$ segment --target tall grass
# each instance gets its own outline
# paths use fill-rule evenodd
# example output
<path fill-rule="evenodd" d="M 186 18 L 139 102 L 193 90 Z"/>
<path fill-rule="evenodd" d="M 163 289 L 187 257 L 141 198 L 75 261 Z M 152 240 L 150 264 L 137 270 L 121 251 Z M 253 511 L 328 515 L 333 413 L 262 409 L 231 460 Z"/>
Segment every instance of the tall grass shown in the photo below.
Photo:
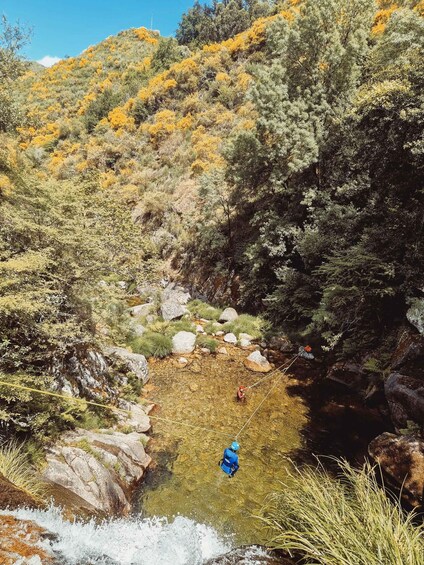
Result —
<path fill-rule="evenodd" d="M 159 333 L 148 331 L 140 337 L 134 339 L 130 343 L 132 350 L 136 353 L 142 354 L 147 357 L 155 357 L 162 358 L 168 356 L 172 351 L 172 340 L 169 336 Z"/>
<path fill-rule="evenodd" d="M 374 471 L 369 464 L 358 470 L 354 469 L 345 461 L 337 461 L 341 471 L 339 479 L 333 479 L 321 468 L 296 469 L 282 485 L 281 491 L 271 496 L 264 510 L 264 520 L 269 529 L 271 544 L 275 547 L 304 558 L 302 562 L 325 565 L 422 565 L 424 561 L 424 525 L 413 525 L 414 514 L 404 514 L 399 501 L 391 499 L 377 481 Z"/>
<path fill-rule="evenodd" d="M 218 320 L 221 314 L 222 310 L 214 307 L 200 300 L 196 299 L 191 301 L 187 305 L 187 307 L 192 314 L 196 317 L 214 321 Z"/>
<path fill-rule="evenodd" d="M 245 333 L 251 335 L 255 339 L 260 339 L 264 334 L 268 328 L 268 323 L 260 317 L 256 317 L 248 314 L 241 314 L 237 319 L 231 322 L 227 322 L 221 327 L 225 331 L 234 333 L 237 337 L 241 333 Z"/>
<path fill-rule="evenodd" d="M 34 468 L 30 463 L 27 454 L 25 453 L 23 444 L 18 445 L 15 441 L 11 441 L 0 446 L 0 473 L 13 484 L 39 502 L 46 493 L 46 486 Z"/>

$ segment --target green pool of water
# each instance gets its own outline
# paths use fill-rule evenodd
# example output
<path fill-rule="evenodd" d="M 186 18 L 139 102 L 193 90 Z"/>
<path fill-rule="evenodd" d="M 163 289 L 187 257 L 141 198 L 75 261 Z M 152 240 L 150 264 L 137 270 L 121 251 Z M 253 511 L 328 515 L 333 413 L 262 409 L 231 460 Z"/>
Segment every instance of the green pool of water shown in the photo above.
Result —
<path fill-rule="evenodd" d="M 279 481 L 286 477 L 290 464 L 286 454 L 301 446 L 300 431 L 306 422 L 307 410 L 301 399 L 286 394 L 287 377 L 283 377 L 240 437 L 240 470 L 233 479 L 229 479 L 218 466 L 223 450 L 231 442 L 231 438 L 153 419 L 153 439 L 150 446 L 150 453 L 156 462 L 140 495 L 140 505 L 144 515 L 173 517 L 180 514 L 211 525 L 220 532 L 234 534 L 237 543 L 261 543 L 266 539 L 260 520 L 256 518 L 268 494 L 279 488 Z M 167 360 L 151 365 L 152 381 L 146 394 L 158 403 L 153 415 L 189 423 L 234 436 L 259 404 L 278 378 L 278 373 L 257 387 L 249 390 L 247 404 L 236 403 L 235 397 L 238 385 L 251 385 L 263 376 L 245 369 L 242 362 L 249 353 L 228 346 L 229 355 L 206 356 L 196 359 L 190 358 L 191 364 L 184 369 L 179 368 L 174 360 Z"/>

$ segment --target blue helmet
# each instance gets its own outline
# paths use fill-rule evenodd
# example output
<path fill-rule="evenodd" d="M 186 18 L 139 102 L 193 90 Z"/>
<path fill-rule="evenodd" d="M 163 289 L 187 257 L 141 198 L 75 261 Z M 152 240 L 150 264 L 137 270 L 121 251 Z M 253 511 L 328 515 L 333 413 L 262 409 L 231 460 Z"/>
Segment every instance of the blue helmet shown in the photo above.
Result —
<path fill-rule="evenodd" d="M 238 451 L 240 447 L 239 443 L 237 441 L 233 441 L 231 445 L 231 449 L 234 451 Z"/>

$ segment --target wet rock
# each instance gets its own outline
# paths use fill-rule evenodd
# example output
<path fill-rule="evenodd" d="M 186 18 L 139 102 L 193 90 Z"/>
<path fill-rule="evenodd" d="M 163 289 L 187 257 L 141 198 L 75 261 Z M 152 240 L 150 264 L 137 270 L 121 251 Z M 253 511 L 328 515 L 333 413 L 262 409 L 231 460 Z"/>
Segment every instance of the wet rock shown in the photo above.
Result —
<path fill-rule="evenodd" d="M 47 453 L 47 467 L 44 473 L 45 480 L 79 498 L 81 508 L 93 513 L 116 514 L 127 514 L 131 507 L 130 503 L 131 491 L 141 479 L 151 460 L 145 451 L 141 440 L 148 441 L 147 436 L 134 432 L 127 434 L 115 431 L 103 430 L 97 432 L 82 430 L 76 430 L 62 435 L 60 443 L 49 449 Z"/>
<path fill-rule="evenodd" d="M 340 362 L 333 364 L 326 376 L 327 379 L 341 384 L 351 389 L 358 391 L 362 390 L 367 387 L 368 379 L 361 364 L 350 362 Z"/>
<path fill-rule="evenodd" d="M 42 542 L 49 534 L 44 530 L 33 522 L 25 520 L 20 520 L 12 516 L 3 513 L 0 517 L 0 530 L 1 534 L 0 547 L 0 564 L 5 565 L 51 565 L 58 563 L 48 551 L 41 547 Z"/>
<path fill-rule="evenodd" d="M 15 509 L 21 507 L 36 507 L 37 505 L 36 501 L 29 495 L 23 491 L 18 488 L 2 475 L 0 473 L 0 508 Z"/>
<path fill-rule="evenodd" d="M 255 372 L 267 373 L 267 372 L 271 371 L 272 367 L 266 358 L 258 350 L 251 353 L 244 361 L 244 365 L 249 369 Z"/>
<path fill-rule="evenodd" d="M 416 298 L 412 302 L 406 314 L 408 320 L 418 331 L 424 337 L 424 299 Z"/>
<path fill-rule="evenodd" d="M 386 432 L 374 439 L 369 446 L 369 454 L 381 467 L 386 476 L 389 477 L 391 484 L 398 488 L 407 499 L 412 506 L 422 506 L 424 503 L 424 441 L 414 436 L 398 436 Z"/>
<path fill-rule="evenodd" d="M 424 378 L 424 338 L 416 332 L 409 329 L 402 329 L 396 348 L 391 360 L 391 367 L 393 371 L 397 371 L 401 370 L 407 374 L 412 374 L 420 376 L 420 378 Z"/>
<path fill-rule="evenodd" d="M 143 304 L 135 306 L 129 309 L 131 316 L 136 317 L 146 317 L 153 312 L 155 306 L 151 303 L 145 303 L 147 304 Z"/>
<path fill-rule="evenodd" d="M 236 345 L 238 340 L 234 333 L 226 333 L 223 338 L 225 342 L 231 344 Z"/>
<path fill-rule="evenodd" d="M 186 307 L 182 305 L 178 302 L 169 300 L 163 303 L 161 307 L 161 315 L 165 321 L 169 321 L 180 318 L 185 315 L 188 311 Z"/>
<path fill-rule="evenodd" d="M 233 308 L 226 308 L 221 314 L 219 320 L 221 322 L 230 322 L 234 321 L 238 318 L 238 314 L 236 310 Z"/>
<path fill-rule="evenodd" d="M 294 353 L 296 349 L 293 343 L 285 336 L 273 336 L 270 340 L 269 344 L 269 348 L 275 350 L 285 353 Z"/>
<path fill-rule="evenodd" d="M 137 378 L 145 384 L 149 381 L 149 375 L 148 364 L 145 356 L 131 352 L 124 348 L 118 347 L 110 347 L 105 349 L 106 353 L 113 358 L 125 364 L 128 371 L 130 371 L 135 374 Z"/>
<path fill-rule="evenodd" d="M 184 354 L 191 353 L 195 350 L 196 336 L 193 332 L 181 331 L 172 337 L 172 354 Z"/>
<path fill-rule="evenodd" d="M 397 429 L 406 428 L 409 420 L 424 428 L 424 382 L 420 379 L 416 379 L 412 377 L 398 373 L 391 373 L 385 383 L 384 388 L 385 395 L 388 402 L 393 423 Z"/>
<path fill-rule="evenodd" d="M 280 557 L 274 552 L 266 550 L 264 547 L 251 545 L 253 546 L 244 546 L 233 550 L 221 556 L 210 559 L 203 565 L 295 565 L 295 562 L 287 558 Z"/>

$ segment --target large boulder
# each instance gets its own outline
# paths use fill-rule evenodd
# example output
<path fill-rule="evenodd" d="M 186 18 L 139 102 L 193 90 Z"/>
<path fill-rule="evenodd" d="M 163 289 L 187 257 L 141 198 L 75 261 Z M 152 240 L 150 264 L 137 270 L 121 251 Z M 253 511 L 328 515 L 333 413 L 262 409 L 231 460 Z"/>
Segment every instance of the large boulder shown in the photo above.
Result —
<path fill-rule="evenodd" d="M 424 428 L 424 384 L 423 380 L 415 378 L 395 372 L 390 374 L 385 383 L 384 390 L 389 406 L 393 423 L 397 429 L 406 428 L 409 420 Z"/>
<path fill-rule="evenodd" d="M 236 310 L 233 308 L 226 308 L 221 314 L 219 318 L 219 321 L 224 323 L 225 322 L 230 322 L 234 321 L 238 318 L 238 314 Z"/>
<path fill-rule="evenodd" d="M 272 367 L 266 358 L 259 352 L 261 351 L 256 350 L 249 355 L 244 361 L 244 365 L 250 370 L 255 372 L 266 373 L 271 371 Z"/>
<path fill-rule="evenodd" d="M 374 439 L 369 446 L 369 454 L 380 466 L 392 485 L 398 488 L 407 499 L 412 506 L 422 506 L 424 502 L 424 441 L 414 436 L 398 436 L 386 432 Z"/>
<path fill-rule="evenodd" d="M 252 545 L 250 546 L 243 546 L 232 550 L 225 554 L 208 560 L 204 565 L 295 565 L 295 562 L 288 558 L 278 556 L 277 553 L 270 551 L 263 547 Z"/>
<path fill-rule="evenodd" d="M 140 481 L 151 460 L 144 450 L 143 443 L 147 443 L 148 437 L 136 432 L 125 434 L 117 431 L 103 430 L 96 432 L 77 429 L 62 435 L 60 443 L 49 449 L 47 453 L 47 466 L 44 472 L 45 480 L 59 489 L 63 497 L 66 493 L 70 500 L 78 500 L 77 506 L 91 513 L 112 514 L 128 514 L 131 508 L 131 491 Z"/>
<path fill-rule="evenodd" d="M 164 289 L 162 293 L 162 297 L 164 301 L 176 302 L 182 305 L 186 305 L 191 298 L 190 292 L 185 289 L 177 284 L 173 283 L 169 283 Z"/>
<path fill-rule="evenodd" d="M 161 315 L 165 321 L 169 321 L 180 318 L 189 311 L 185 306 L 176 301 L 172 300 L 168 300 L 163 303 L 161 307 Z"/>
<path fill-rule="evenodd" d="M 273 336 L 269 342 L 269 347 L 270 349 L 279 351 L 283 353 L 294 353 L 296 348 L 292 342 L 285 336 Z"/>
<path fill-rule="evenodd" d="M 424 299 L 420 298 L 415 298 L 412 302 L 406 314 L 408 320 L 418 331 L 424 337 Z"/>
<path fill-rule="evenodd" d="M 358 392 L 367 388 L 369 381 L 367 376 L 361 364 L 352 362 L 338 362 L 332 365 L 326 376 L 327 379 L 338 383 Z"/>
<path fill-rule="evenodd" d="M 236 335 L 233 333 L 228 333 L 224 335 L 224 342 L 236 345 L 238 340 L 237 339 Z"/>
<path fill-rule="evenodd" d="M 124 348 L 118 347 L 107 347 L 105 350 L 108 355 L 116 360 L 117 360 L 125 365 L 127 370 L 133 373 L 137 378 L 143 382 L 143 384 L 147 383 L 149 379 L 149 373 L 148 364 L 145 356 L 131 352 Z"/>
<path fill-rule="evenodd" d="M 173 336 L 172 341 L 172 354 L 187 354 L 193 352 L 195 348 L 196 336 L 193 332 L 181 331 Z"/>

